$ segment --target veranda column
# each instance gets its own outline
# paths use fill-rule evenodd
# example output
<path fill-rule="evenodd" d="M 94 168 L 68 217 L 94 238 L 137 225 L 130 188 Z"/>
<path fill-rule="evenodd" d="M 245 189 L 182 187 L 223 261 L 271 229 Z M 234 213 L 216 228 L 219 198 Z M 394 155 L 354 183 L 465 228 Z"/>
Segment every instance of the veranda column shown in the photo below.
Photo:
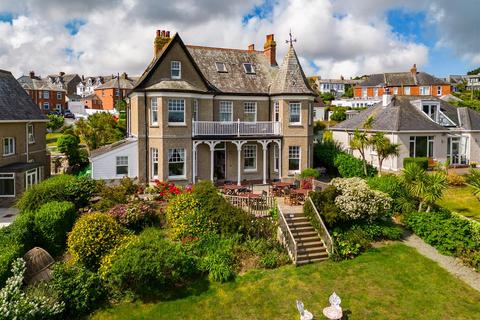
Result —
<path fill-rule="evenodd" d="M 281 181 L 282 175 L 282 155 L 281 140 L 276 140 L 275 142 L 277 143 L 279 151 L 278 153 L 279 161 L 279 178 Z"/>
<path fill-rule="evenodd" d="M 242 145 L 246 143 L 246 141 L 232 141 L 237 147 L 237 185 L 241 186 L 241 157 Z"/>
<path fill-rule="evenodd" d="M 258 142 L 262 145 L 263 153 L 263 184 L 266 184 L 266 180 L 267 174 L 266 169 L 267 171 L 267 150 L 268 144 L 272 141 L 270 140 L 262 140 Z"/>
<path fill-rule="evenodd" d="M 215 146 L 221 142 L 222 141 L 207 141 L 209 142 L 205 142 L 210 146 L 210 153 L 211 151 L 210 160 L 211 164 L 210 162 L 211 175 L 210 175 L 212 183 L 214 180 L 214 156 Z"/>
<path fill-rule="evenodd" d="M 197 153 L 197 149 L 198 145 L 202 142 L 195 141 L 193 142 L 192 155 L 192 176 L 193 174 L 192 181 L 194 185 L 196 182 L 197 168 L 198 170 L 197 163 L 198 157 Z"/>

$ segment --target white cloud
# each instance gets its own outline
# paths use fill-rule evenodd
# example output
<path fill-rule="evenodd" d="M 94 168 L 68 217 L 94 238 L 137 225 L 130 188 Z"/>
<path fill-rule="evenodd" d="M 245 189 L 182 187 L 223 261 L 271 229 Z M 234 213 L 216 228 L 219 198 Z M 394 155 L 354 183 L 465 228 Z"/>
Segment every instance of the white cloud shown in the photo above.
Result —
<path fill-rule="evenodd" d="M 11 70 L 17 75 L 33 70 L 44 75 L 61 71 L 83 74 L 109 74 L 125 71 L 131 74 L 140 74 L 152 58 L 152 45 L 155 29 L 163 29 L 179 32 L 186 43 L 225 47 L 244 48 L 251 43 L 255 43 L 257 48 L 262 48 L 265 34 L 275 33 L 278 51 L 277 58 L 280 63 L 287 48 L 285 43 L 290 27 L 297 41 L 295 45 L 297 52 L 302 59 L 304 69 L 309 74 L 318 73 L 325 77 L 351 76 L 390 70 L 407 70 L 413 62 L 422 65 L 428 62 L 428 48 L 421 44 L 411 42 L 394 34 L 386 22 L 384 14 L 387 9 L 402 5 L 414 8 L 413 4 L 419 2 L 443 31 L 439 45 L 457 46 L 454 35 L 466 30 L 470 20 L 450 28 L 456 12 L 473 16 L 468 10 L 458 9 L 447 1 L 438 0 L 436 5 L 427 4 L 426 0 L 409 0 L 405 3 L 399 0 L 387 3 L 383 1 L 289 0 L 270 1 L 274 10 L 267 19 L 252 18 L 246 24 L 242 23 L 243 17 L 257 5 L 262 5 L 262 0 L 235 1 L 215 0 L 181 0 L 174 2 L 151 0 L 66 1 L 54 0 L 37 1 L 33 0 L 19 1 L 0 2 L 0 12 L 15 12 L 14 23 L 0 22 L 0 68 Z M 478 42 L 464 40 L 463 48 L 459 54 L 474 61 L 479 59 Z M 70 35 L 64 24 L 75 17 L 86 22 L 75 36 Z M 448 14 L 442 14 L 442 7 Z"/>

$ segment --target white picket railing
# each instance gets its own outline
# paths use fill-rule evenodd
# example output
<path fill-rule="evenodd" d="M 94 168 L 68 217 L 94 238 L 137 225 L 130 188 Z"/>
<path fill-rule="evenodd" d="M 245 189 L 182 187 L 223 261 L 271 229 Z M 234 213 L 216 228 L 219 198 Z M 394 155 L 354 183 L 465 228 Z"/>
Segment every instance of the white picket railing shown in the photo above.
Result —
<path fill-rule="evenodd" d="M 269 136 L 273 135 L 277 136 L 281 135 L 281 122 L 243 122 L 239 121 L 233 122 L 209 121 L 193 121 L 192 130 L 193 136 L 218 136 L 216 135 L 225 136 Z"/>

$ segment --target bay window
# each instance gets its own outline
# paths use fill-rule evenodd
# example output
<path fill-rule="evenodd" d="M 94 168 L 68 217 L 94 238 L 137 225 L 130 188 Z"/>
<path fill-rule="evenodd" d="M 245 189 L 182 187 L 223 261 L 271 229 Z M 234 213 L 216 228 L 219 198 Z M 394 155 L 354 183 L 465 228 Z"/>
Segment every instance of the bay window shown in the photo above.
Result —
<path fill-rule="evenodd" d="M 433 136 L 411 136 L 409 140 L 409 156 L 412 157 L 428 157 L 432 158 L 433 156 L 434 138 Z"/>
<path fill-rule="evenodd" d="M 185 100 L 181 99 L 169 99 L 168 102 L 168 120 L 169 124 L 185 124 Z"/>
<path fill-rule="evenodd" d="M 185 149 L 181 148 L 173 148 L 168 150 L 167 156 L 168 158 L 168 179 L 183 179 L 186 177 L 185 166 Z"/>
<path fill-rule="evenodd" d="M 154 125 L 158 125 L 158 102 L 156 97 L 155 97 L 151 99 L 151 124 Z"/>
<path fill-rule="evenodd" d="M 158 177 L 159 167 L 158 157 L 159 153 L 157 148 L 151 148 L 151 175 L 153 179 L 156 179 Z"/>
<path fill-rule="evenodd" d="M 289 120 L 290 124 L 300 124 L 301 122 L 301 104 L 297 102 L 293 102 L 295 103 L 289 103 Z"/>

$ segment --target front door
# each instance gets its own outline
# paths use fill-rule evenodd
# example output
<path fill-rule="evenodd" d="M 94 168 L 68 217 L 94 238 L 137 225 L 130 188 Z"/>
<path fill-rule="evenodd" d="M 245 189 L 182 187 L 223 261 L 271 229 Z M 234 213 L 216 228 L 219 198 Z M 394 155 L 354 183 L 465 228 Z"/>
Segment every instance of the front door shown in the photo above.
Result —
<path fill-rule="evenodd" d="M 226 174 L 226 153 L 225 144 L 226 143 L 222 142 L 215 146 L 214 157 L 214 177 L 216 181 L 223 180 L 225 180 Z"/>

